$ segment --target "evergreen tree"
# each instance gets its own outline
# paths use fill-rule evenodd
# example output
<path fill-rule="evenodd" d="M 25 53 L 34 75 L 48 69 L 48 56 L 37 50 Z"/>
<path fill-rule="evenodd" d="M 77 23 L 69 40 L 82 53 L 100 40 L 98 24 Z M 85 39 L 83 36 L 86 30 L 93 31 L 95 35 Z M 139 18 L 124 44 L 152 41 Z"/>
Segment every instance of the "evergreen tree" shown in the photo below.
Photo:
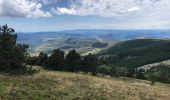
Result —
<path fill-rule="evenodd" d="M 80 54 L 75 51 L 76 50 L 71 50 L 66 57 L 67 69 L 69 71 L 73 71 L 71 72 L 78 71 L 79 71 L 81 67 L 81 58 Z"/>
<path fill-rule="evenodd" d="M 64 70 L 65 68 L 65 63 L 64 56 L 64 52 L 59 49 L 55 49 L 49 58 L 47 63 L 47 67 L 51 69 L 58 70 Z"/>
<path fill-rule="evenodd" d="M 7 71 L 12 69 L 16 69 L 21 67 L 23 65 L 25 58 L 26 54 L 27 56 L 27 51 L 28 45 L 22 44 L 20 44 L 16 43 L 17 36 L 18 35 L 14 34 L 15 30 L 11 28 L 10 28 L 6 25 L 2 26 L 0 26 L 0 70 Z"/>
<path fill-rule="evenodd" d="M 82 61 L 83 65 L 83 66 L 82 70 L 86 72 L 90 72 L 95 73 L 98 65 L 98 60 L 96 56 L 91 54 L 90 54 L 86 56 L 85 55 L 83 62 Z"/>
<path fill-rule="evenodd" d="M 42 52 L 41 51 L 38 57 L 38 65 L 42 66 L 46 66 L 47 65 L 47 61 L 48 57 L 47 54 L 46 54 Z"/>

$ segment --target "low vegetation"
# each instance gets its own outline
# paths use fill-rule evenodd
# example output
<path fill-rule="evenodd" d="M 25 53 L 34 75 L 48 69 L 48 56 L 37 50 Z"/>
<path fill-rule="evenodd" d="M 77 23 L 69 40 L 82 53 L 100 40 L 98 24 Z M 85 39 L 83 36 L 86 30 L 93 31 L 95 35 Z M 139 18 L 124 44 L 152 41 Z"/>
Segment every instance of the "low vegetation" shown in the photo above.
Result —
<path fill-rule="evenodd" d="M 114 98 L 114 100 L 169 100 L 170 94 L 170 85 L 166 84 L 159 83 L 155 83 L 155 85 L 151 85 L 150 82 L 146 81 L 138 80 L 127 78 L 111 78 L 107 76 L 103 76 L 103 78 L 81 73 L 82 74 L 65 72 L 49 71 L 41 69 L 39 73 L 32 76 L 12 76 L 6 75 L 1 73 L 0 76 L 0 99 L 3 100 L 57 100 L 86 100 L 90 99 L 97 100 L 110 100 Z"/>

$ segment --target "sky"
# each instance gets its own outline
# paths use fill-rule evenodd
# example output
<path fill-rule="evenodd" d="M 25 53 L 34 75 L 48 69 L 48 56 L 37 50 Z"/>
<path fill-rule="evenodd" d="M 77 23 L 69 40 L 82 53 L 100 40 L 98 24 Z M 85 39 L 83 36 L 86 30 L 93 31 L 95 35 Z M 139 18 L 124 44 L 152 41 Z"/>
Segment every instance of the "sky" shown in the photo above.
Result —
<path fill-rule="evenodd" d="M 0 25 L 7 24 L 14 29 L 19 32 L 30 32 L 51 31 L 67 30 L 76 29 L 170 29 L 170 0 L 0 0 Z"/>

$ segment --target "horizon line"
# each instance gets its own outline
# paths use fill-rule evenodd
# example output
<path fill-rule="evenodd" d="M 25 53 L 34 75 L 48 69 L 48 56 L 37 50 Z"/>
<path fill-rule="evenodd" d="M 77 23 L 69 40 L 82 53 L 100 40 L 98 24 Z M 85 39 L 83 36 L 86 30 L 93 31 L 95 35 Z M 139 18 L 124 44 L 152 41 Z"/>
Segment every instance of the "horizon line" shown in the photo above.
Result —
<path fill-rule="evenodd" d="M 124 31 L 128 30 L 137 31 L 143 31 L 141 30 L 148 31 L 156 31 L 167 30 L 165 31 L 170 30 L 170 28 L 160 28 L 156 29 L 152 28 L 144 29 L 140 28 L 142 29 L 124 29 L 126 28 L 122 29 L 109 29 L 105 28 L 97 29 L 98 28 L 90 29 L 86 28 L 82 28 L 80 29 L 70 29 L 62 30 L 58 30 L 54 31 L 56 30 L 52 31 L 54 30 L 48 31 L 24 31 L 26 32 L 22 31 L 17 31 L 14 33 L 38 33 L 51 32 L 60 32 L 69 31 L 73 31 L 86 30 L 105 30 L 118 31 Z"/>

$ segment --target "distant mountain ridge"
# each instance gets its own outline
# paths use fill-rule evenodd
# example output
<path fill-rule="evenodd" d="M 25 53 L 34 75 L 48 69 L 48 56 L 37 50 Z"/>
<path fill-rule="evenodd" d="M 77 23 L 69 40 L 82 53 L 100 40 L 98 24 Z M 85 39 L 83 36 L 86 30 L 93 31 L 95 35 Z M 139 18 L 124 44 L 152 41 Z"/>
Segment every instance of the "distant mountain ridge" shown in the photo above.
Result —
<path fill-rule="evenodd" d="M 170 30 L 120 30 L 102 29 L 80 29 L 76 30 L 69 30 L 54 32 L 32 32 L 18 33 L 18 42 L 28 44 L 30 47 L 30 52 L 32 52 L 36 53 L 42 51 L 46 52 L 50 52 L 53 49 L 59 48 L 63 49 L 67 51 L 71 49 L 76 49 L 81 53 L 86 53 L 93 50 L 98 49 L 103 49 L 101 48 L 97 48 L 97 47 L 93 45 L 97 43 L 100 44 L 101 42 L 101 44 L 105 43 L 110 44 L 107 46 L 102 48 L 107 48 L 114 44 L 116 42 L 118 42 L 128 40 L 139 39 L 143 38 L 162 39 L 166 39 L 170 38 Z M 68 41 L 66 41 L 70 39 L 72 40 Z"/>

